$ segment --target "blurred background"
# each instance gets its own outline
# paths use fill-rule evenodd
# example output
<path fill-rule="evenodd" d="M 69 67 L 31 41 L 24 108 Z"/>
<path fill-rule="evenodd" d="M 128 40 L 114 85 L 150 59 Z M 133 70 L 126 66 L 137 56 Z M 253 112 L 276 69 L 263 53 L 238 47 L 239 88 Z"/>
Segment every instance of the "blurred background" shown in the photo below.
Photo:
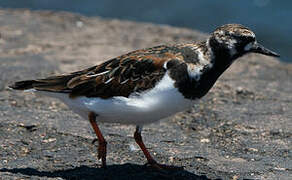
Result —
<path fill-rule="evenodd" d="M 129 0 L 118 1 L 116 0 L 0 0 L 0 8 L 27 8 L 33 10 L 43 10 L 66 11 L 77 13 L 87 16 L 100 16 L 106 18 L 113 18 L 144 22 L 148 22 L 160 24 L 167 24 L 172 26 L 192 28 L 208 33 L 213 31 L 218 26 L 228 23 L 239 23 L 247 26 L 256 32 L 258 40 L 267 47 L 281 54 L 281 61 L 292 62 L 292 19 L 292 1 L 252 0 L 162 0 L 149 0 L 145 1 Z"/>

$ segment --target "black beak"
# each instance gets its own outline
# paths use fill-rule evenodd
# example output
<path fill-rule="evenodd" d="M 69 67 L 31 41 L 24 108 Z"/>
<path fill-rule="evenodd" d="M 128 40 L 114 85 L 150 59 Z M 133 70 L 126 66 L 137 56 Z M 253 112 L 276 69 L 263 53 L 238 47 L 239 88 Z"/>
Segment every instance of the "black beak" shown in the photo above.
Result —
<path fill-rule="evenodd" d="M 258 43 L 254 43 L 253 47 L 250 49 L 250 52 L 253 52 L 262 54 L 275 57 L 280 57 L 280 55 L 266 48 L 262 45 Z"/>

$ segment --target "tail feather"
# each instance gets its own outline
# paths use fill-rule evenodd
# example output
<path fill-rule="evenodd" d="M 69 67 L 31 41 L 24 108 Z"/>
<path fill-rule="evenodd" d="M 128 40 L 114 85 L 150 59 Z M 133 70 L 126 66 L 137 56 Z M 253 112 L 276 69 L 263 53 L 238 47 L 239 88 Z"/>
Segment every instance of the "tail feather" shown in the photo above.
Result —
<path fill-rule="evenodd" d="M 53 76 L 48 77 L 43 79 L 29 80 L 22 81 L 16 82 L 8 87 L 17 90 L 25 90 L 34 89 L 40 91 L 48 91 L 55 92 L 68 93 L 72 92 L 73 83 L 75 87 L 76 86 L 80 84 L 84 83 L 84 79 L 80 79 L 79 75 L 80 76 L 87 73 L 97 67 L 95 66 L 82 71 L 80 71 L 74 72 L 70 74 L 65 75 Z M 76 82 L 71 80 L 79 79 L 82 83 L 80 83 L 76 85 Z"/>
<path fill-rule="evenodd" d="M 70 75 L 68 76 L 55 76 L 49 77 L 45 79 L 29 80 L 22 81 L 16 82 L 8 87 L 17 90 L 24 90 L 33 89 L 41 91 L 45 91 L 62 92 L 68 92 L 67 82 L 72 78 Z"/>
<path fill-rule="evenodd" d="M 17 90 L 25 90 L 34 88 L 33 85 L 36 81 L 34 80 L 25 80 L 27 81 L 22 81 L 16 82 L 13 84 L 9 86 L 11 88 Z"/>

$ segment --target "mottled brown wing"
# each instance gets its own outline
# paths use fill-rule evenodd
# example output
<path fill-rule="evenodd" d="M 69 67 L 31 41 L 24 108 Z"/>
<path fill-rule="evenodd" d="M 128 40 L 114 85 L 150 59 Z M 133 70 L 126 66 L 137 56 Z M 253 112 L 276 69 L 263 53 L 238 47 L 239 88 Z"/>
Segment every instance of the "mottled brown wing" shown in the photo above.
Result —
<path fill-rule="evenodd" d="M 158 46 L 153 48 L 138 50 L 115 58 L 93 67 L 66 75 L 54 76 L 44 79 L 18 82 L 14 84 L 14 89 L 24 89 L 33 88 L 38 90 L 69 93 L 72 98 L 80 96 L 108 98 L 115 96 L 122 96 L 126 97 L 135 92 L 141 92 L 153 88 L 157 82 L 161 80 L 166 71 L 163 67 L 165 62 L 178 58 L 175 54 L 171 52 L 168 46 Z"/>
<path fill-rule="evenodd" d="M 169 61 L 173 59 L 177 59 L 175 54 L 170 53 L 168 46 L 159 46 L 151 48 L 145 49 L 135 51 L 108 61 L 101 64 L 92 69 L 85 74 L 77 76 L 71 79 L 67 84 L 68 88 L 72 90 L 70 93 L 71 97 L 81 96 L 94 97 L 109 98 L 115 96 L 122 96 L 127 97 L 131 94 L 137 92 L 141 92 L 153 88 L 162 78 L 166 71 L 163 66 L 165 62 Z"/>

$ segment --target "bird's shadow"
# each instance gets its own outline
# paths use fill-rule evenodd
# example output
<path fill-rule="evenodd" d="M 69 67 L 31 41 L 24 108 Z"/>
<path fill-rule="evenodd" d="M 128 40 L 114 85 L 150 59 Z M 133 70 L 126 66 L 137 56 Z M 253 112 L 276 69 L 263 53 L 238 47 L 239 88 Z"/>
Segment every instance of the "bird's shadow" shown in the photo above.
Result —
<path fill-rule="evenodd" d="M 107 179 L 117 179 L 121 180 L 136 179 L 147 180 L 152 179 L 150 180 L 161 179 L 183 179 L 206 180 L 210 179 L 203 175 L 202 176 L 196 175 L 185 170 L 156 170 L 146 167 L 142 165 L 130 164 L 124 164 L 122 165 L 111 165 L 106 168 L 107 169 L 94 167 L 84 166 L 77 167 L 70 169 L 59 170 L 53 171 L 40 171 L 36 169 L 32 168 L 16 168 L 10 169 L 4 168 L 0 169 L 0 172 L 7 172 L 15 174 L 21 174 L 26 176 L 45 177 L 52 178 L 75 179 L 100 179 L 98 180 Z"/>

